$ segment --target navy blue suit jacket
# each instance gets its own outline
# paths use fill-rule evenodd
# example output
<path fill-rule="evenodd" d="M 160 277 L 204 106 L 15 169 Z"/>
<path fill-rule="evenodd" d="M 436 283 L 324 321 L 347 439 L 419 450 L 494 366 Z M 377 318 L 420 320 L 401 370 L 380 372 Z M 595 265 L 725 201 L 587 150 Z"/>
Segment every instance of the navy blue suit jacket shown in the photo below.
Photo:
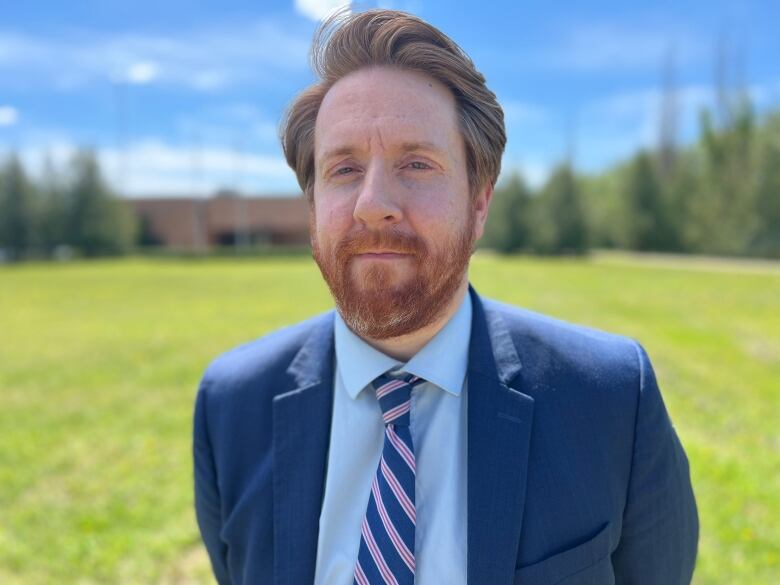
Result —
<path fill-rule="evenodd" d="M 480 298 L 472 289 L 473 316 L 468 375 L 468 582 L 473 585 L 677 585 L 690 583 L 697 550 L 698 518 L 685 455 L 665 409 L 649 359 L 640 345 L 629 339 L 584 328 Z M 204 375 L 196 400 L 194 427 L 195 493 L 197 519 L 219 583 L 301 585 L 313 583 L 329 438 L 334 376 L 333 312 L 330 312 L 234 349 L 213 362 Z"/>

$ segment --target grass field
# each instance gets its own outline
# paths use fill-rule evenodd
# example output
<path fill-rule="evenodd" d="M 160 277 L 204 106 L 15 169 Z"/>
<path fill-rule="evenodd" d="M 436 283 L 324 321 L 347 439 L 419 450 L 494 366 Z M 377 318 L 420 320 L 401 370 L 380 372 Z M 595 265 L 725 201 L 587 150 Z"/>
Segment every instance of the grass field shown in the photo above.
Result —
<path fill-rule="evenodd" d="M 199 376 L 210 359 L 233 345 L 330 307 L 330 298 L 313 263 L 306 257 L 207 261 L 148 260 L 0 267 L 0 584 L 9 585 L 116 583 L 158 584 L 211 583 L 208 565 L 199 543 L 192 507 L 190 440 L 192 398 Z M 669 410 L 690 456 L 702 527 L 695 584 L 780 584 L 780 267 L 769 265 L 746 269 L 729 262 L 721 265 L 630 261 L 615 256 L 591 261 L 481 258 L 474 260 L 471 280 L 482 294 L 640 339 L 652 357 Z"/>

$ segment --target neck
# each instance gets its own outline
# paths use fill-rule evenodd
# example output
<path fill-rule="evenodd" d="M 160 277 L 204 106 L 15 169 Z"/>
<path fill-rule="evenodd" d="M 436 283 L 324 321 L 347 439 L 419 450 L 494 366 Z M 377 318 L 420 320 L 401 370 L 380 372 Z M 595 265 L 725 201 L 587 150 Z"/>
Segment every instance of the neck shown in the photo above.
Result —
<path fill-rule="evenodd" d="M 460 306 L 468 289 L 468 278 L 464 276 L 464 281 L 452 297 L 442 313 L 434 322 L 418 330 L 402 336 L 380 340 L 363 337 L 364 341 L 376 349 L 389 356 L 400 361 L 405 362 L 409 360 L 437 334 L 451 318 Z"/>

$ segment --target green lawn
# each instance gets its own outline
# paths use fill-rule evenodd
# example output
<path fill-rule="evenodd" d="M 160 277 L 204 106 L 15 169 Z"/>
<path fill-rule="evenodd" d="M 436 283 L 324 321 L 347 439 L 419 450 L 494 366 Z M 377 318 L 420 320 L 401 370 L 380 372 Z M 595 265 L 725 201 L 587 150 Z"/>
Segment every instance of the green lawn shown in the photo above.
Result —
<path fill-rule="evenodd" d="M 0 583 L 34 585 L 41 583 L 210 583 L 207 561 L 200 547 L 192 509 L 190 438 L 192 398 L 201 372 L 212 357 L 235 344 L 332 306 L 315 265 L 306 257 L 204 261 L 146 260 L 0 267 Z M 689 454 L 703 526 L 695 582 L 699 584 L 775 584 L 780 577 L 780 267 L 701 264 L 693 271 L 687 263 L 635 262 L 613 257 L 588 261 L 481 258 L 474 260 L 471 279 L 482 294 L 640 339 L 652 356 L 669 410 Z"/>

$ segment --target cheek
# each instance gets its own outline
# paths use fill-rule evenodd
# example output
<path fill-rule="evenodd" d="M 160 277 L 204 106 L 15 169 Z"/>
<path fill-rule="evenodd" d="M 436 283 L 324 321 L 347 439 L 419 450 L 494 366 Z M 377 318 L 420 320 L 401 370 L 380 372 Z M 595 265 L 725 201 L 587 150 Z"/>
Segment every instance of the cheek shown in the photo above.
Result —
<path fill-rule="evenodd" d="M 340 204 L 336 204 L 331 200 L 323 198 L 320 202 L 315 200 L 315 228 L 319 240 L 331 240 L 338 239 L 342 234 L 348 230 L 352 222 L 352 209 L 345 201 Z"/>
<path fill-rule="evenodd" d="M 416 206 L 416 223 L 418 228 L 430 233 L 437 232 L 451 233 L 462 229 L 467 215 L 470 215 L 470 205 L 461 194 L 454 194 L 451 190 L 434 193 L 430 193 L 425 197 L 421 198 Z"/>

